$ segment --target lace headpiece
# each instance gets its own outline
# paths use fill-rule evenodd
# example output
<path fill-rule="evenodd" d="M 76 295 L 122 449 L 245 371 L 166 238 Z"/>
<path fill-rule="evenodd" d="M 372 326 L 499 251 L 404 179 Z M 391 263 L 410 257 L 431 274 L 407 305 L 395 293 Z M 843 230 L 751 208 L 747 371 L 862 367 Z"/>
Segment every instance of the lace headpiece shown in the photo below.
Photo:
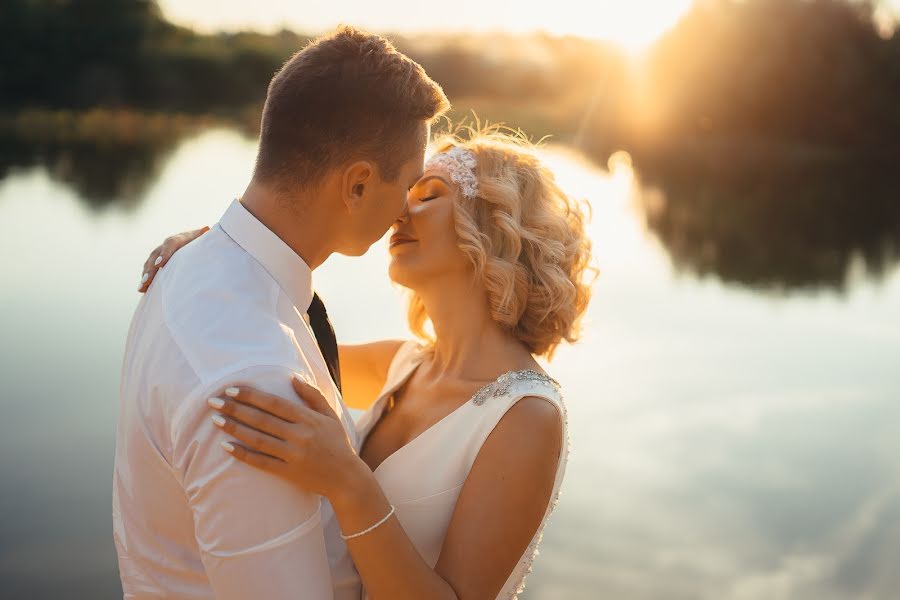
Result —
<path fill-rule="evenodd" d="M 477 163 L 475 154 L 470 150 L 460 146 L 456 146 L 447 151 L 432 156 L 426 164 L 426 170 L 434 168 L 442 168 L 447 170 L 453 183 L 457 185 L 465 198 L 472 199 L 478 195 L 478 182 L 475 172 Z"/>

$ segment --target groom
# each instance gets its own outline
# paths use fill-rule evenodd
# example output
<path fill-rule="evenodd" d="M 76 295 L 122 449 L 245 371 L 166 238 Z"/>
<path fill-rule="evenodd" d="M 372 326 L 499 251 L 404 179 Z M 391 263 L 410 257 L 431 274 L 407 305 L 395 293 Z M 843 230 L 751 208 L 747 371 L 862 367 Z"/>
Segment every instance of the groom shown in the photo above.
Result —
<path fill-rule="evenodd" d="M 271 80 L 263 113 L 259 149 L 253 177 L 240 201 L 234 200 L 215 227 L 174 256 L 139 303 L 128 336 L 122 373 L 113 494 L 114 535 L 125 598 L 234 599 L 359 599 L 361 586 L 328 502 L 231 458 L 220 445 L 227 438 L 212 422 L 207 400 L 227 392 L 227 386 L 242 384 L 294 398 L 291 380 L 295 374 L 312 380 L 328 400 L 355 444 L 353 424 L 341 399 L 337 345 L 323 305 L 313 289 L 312 272 L 334 252 L 359 256 L 388 229 L 403 209 L 409 187 L 421 176 L 430 123 L 449 107 L 445 95 L 419 65 L 394 49 L 385 38 L 343 27 L 296 53 Z"/>

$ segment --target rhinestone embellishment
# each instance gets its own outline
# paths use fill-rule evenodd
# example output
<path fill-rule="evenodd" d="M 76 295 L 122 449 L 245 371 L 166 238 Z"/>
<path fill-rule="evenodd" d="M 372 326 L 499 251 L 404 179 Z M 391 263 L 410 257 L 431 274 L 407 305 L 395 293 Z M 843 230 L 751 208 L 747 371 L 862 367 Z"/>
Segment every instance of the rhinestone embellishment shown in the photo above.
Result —
<path fill-rule="evenodd" d="M 560 391 L 560 384 L 552 378 L 544 374 L 532 369 L 510 371 L 505 373 L 492 382 L 487 384 L 481 388 L 473 395 L 472 402 L 477 405 L 482 405 L 490 398 L 495 397 L 499 397 L 507 393 L 512 385 L 517 381 L 533 381 L 542 382 L 551 385 L 555 390 Z"/>
<path fill-rule="evenodd" d="M 475 173 L 477 165 L 477 158 L 471 150 L 457 145 L 444 153 L 437 154 L 430 158 L 426 165 L 426 170 L 434 168 L 442 168 L 447 170 L 451 179 L 459 188 L 463 196 L 468 199 L 473 199 L 477 196 L 479 189 L 477 177 Z"/>

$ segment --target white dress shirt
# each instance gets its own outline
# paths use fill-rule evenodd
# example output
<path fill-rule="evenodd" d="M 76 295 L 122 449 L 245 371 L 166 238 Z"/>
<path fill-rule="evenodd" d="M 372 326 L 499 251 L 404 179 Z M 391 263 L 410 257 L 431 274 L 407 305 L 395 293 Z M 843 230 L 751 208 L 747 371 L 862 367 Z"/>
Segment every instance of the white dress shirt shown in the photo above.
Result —
<path fill-rule="evenodd" d="M 233 202 L 216 227 L 176 253 L 159 273 L 137 307 L 128 336 L 122 372 L 113 490 L 114 537 L 125 598 L 241 599 L 359 599 L 360 583 L 328 501 L 231 457 L 220 445 L 230 437 L 212 423 L 207 399 L 220 394 L 227 385 L 244 384 L 299 401 L 289 381 L 295 373 L 312 377 L 342 421 L 353 444 L 357 443 L 352 420 L 335 387 L 305 315 L 313 295 L 311 270 L 295 252 L 237 202 Z"/>

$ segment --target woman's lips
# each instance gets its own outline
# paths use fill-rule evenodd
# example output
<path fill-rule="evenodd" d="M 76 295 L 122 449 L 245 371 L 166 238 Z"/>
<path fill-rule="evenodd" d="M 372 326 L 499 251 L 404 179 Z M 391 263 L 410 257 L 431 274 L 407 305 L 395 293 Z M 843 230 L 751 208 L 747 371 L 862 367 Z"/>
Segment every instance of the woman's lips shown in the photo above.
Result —
<path fill-rule="evenodd" d="M 392 247 L 415 242 L 416 240 L 409 238 L 398 237 L 400 238 L 391 238 L 390 243 L 390 247 Z"/>

